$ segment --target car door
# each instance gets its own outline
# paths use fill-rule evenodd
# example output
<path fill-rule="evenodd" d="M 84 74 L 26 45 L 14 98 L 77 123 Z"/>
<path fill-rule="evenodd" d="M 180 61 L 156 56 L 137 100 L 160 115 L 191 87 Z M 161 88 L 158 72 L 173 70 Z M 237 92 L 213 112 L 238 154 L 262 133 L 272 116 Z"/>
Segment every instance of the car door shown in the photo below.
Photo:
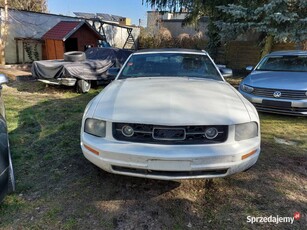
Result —
<path fill-rule="evenodd" d="M 1 93 L 2 91 L 2 86 L 0 86 L 0 202 L 8 191 L 9 173 L 9 157 L 8 144 L 7 125 L 6 127 L 5 113 L 4 106 Z"/>
<path fill-rule="evenodd" d="M 1 74 L 0 75 L 0 201 L 2 201 L 4 197 L 7 193 L 9 191 L 14 191 L 15 189 L 15 182 L 13 169 L 10 151 L 9 144 L 8 134 L 7 129 L 7 125 L 5 115 L 5 109 L 4 104 L 2 98 L 2 84 L 7 83 L 7 79 L 5 75 Z"/>

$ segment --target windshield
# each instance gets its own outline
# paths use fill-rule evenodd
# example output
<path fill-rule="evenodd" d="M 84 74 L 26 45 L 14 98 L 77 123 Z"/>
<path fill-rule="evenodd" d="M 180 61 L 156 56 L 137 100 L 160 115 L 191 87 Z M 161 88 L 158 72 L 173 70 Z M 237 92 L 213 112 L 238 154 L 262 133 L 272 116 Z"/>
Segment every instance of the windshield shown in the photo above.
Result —
<path fill-rule="evenodd" d="M 218 80 L 223 81 L 219 74 L 214 65 L 207 55 L 203 55 L 182 53 L 147 53 L 145 54 L 136 54 L 132 56 L 124 67 L 118 79 L 132 78 L 141 77 L 185 77 L 202 78 Z"/>
<path fill-rule="evenodd" d="M 267 71 L 279 71 L 300 72 L 307 72 L 307 56 L 272 56 L 265 58 L 259 65 L 256 69 L 258 70 Z"/>

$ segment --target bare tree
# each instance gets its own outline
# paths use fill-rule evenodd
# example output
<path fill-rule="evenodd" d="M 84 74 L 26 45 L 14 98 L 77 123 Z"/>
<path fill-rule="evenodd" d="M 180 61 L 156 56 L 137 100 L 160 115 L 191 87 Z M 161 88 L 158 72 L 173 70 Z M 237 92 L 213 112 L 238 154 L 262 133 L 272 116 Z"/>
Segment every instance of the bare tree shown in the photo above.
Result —
<path fill-rule="evenodd" d="M 34 11 L 37 12 L 46 12 L 47 10 L 47 1 L 45 0 L 10 0 L 8 4 L 8 8 L 20 10 Z M 4 7 L 6 1 L 8 0 L 0 0 L 0 6 L 3 7 Z"/>
<path fill-rule="evenodd" d="M 8 31 L 8 5 L 7 0 L 4 0 L 4 13 L 3 17 L 1 14 L 1 25 L 0 34 L 1 32 L 0 41 L 0 63 L 1 65 L 5 65 L 5 47 L 7 39 Z"/>

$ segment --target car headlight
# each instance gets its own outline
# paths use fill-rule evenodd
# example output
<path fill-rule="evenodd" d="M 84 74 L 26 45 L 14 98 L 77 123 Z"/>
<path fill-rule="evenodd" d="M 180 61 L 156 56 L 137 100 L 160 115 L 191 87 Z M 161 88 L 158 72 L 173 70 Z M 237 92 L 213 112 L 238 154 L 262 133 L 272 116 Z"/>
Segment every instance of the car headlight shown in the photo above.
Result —
<path fill-rule="evenodd" d="M 249 93 L 252 93 L 254 90 L 254 88 L 250 86 L 243 84 L 241 86 L 242 91 Z"/>
<path fill-rule="evenodd" d="M 106 135 L 106 122 L 101 120 L 89 118 L 85 120 L 84 128 L 84 132 L 85 132 L 92 135 L 100 137 L 105 137 Z"/>
<path fill-rule="evenodd" d="M 258 124 L 255 122 L 251 122 L 247 123 L 239 124 L 235 125 L 235 140 L 238 141 L 244 140 L 256 137 L 258 136 Z"/>

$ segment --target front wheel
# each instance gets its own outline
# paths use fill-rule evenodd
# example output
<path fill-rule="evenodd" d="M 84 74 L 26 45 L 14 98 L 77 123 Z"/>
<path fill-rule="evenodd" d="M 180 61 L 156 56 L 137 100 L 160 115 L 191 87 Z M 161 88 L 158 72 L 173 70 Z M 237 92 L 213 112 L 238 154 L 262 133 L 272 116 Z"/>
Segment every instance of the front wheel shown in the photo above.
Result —
<path fill-rule="evenodd" d="M 85 93 L 89 92 L 89 91 L 91 87 L 91 83 L 90 81 L 82 80 L 78 80 L 77 83 L 77 92 L 81 93 Z"/>

